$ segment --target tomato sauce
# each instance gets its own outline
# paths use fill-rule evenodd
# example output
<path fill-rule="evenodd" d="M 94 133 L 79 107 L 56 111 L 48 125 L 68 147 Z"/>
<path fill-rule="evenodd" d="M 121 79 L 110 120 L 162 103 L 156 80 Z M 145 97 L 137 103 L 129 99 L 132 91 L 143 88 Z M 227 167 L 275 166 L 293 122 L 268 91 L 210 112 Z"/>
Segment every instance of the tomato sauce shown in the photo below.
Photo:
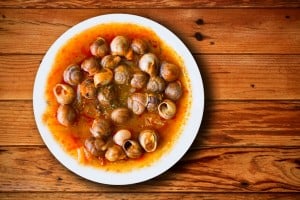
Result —
<path fill-rule="evenodd" d="M 189 115 L 190 103 L 191 99 L 190 82 L 184 65 L 182 59 L 174 50 L 169 47 L 151 30 L 145 27 L 132 24 L 112 23 L 96 26 L 76 35 L 64 44 L 57 53 L 54 64 L 47 78 L 47 84 L 45 92 L 45 96 L 47 103 L 47 109 L 43 116 L 43 121 L 48 127 L 56 140 L 63 148 L 67 152 L 76 159 L 83 165 L 90 165 L 105 170 L 120 172 L 128 171 L 150 165 L 165 155 L 172 147 L 178 138 Z M 123 35 L 130 39 L 137 38 L 141 38 L 149 42 L 151 47 L 151 51 L 157 55 L 161 59 L 180 66 L 181 72 L 180 79 L 183 89 L 183 93 L 180 99 L 176 102 L 177 110 L 175 117 L 170 120 L 161 119 L 158 114 L 146 112 L 139 116 L 133 115 L 129 121 L 124 124 L 114 127 L 114 134 L 117 129 L 125 128 L 133 132 L 133 137 L 136 138 L 139 131 L 146 128 L 155 128 L 159 133 L 158 147 L 153 153 L 144 153 L 142 157 L 138 159 L 127 159 L 114 162 L 110 162 L 102 158 L 95 158 L 85 151 L 84 144 L 85 139 L 91 136 L 90 129 L 92 122 L 95 117 L 95 112 L 93 107 L 86 107 L 84 113 L 78 117 L 74 125 L 67 127 L 60 125 L 56 118 L 56 112 L 59 105 L 56 101 L 53 91 L 55 84 L 63 82 L 63 71 L 71 64 L 76 63 L 80 64 L 86 57 L 90 56 L 89 47 L 92 42 L 99 36 L 105 38 L 108 43 L 117 35 Z"/>

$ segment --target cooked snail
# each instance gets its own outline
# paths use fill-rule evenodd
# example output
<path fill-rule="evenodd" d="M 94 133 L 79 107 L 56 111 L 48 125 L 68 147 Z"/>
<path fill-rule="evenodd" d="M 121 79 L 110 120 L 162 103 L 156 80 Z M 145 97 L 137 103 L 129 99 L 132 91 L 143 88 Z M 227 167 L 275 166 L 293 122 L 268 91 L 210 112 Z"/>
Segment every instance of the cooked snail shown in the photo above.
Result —
<path fill-rule="evenodd" d="M 178 81 L 174 82 L 172 82 L 168 84 L 165 90 L 165 93 L 166 97 L 174 101 L 178 100 L 181 97 L 182 93 L 182 87 L 180 82 Z"/>
<path fill-rule="evenodd" d="M 75 121 L 76 117 L 76 113 L 73 107 L 69 105 L 61 105 L 58 107 L 57 114 L 57 119 L 59 123 L 65 126 L 69 126 L 73 124 Z"/>
<path fill-rule="evenodd" d="M 131 47 L 135 53 L 140 54 L 140 55 L 145 54 L 148 50 L 148 45 L 146 41 L 142 39 L 134 39 L 132 42 Z"/>
<path fill-rule="evenodd" d="M 160 116 L 165 119 L 170 119 L 174 117 L 176 113 L 176 107 L 175 103 L 170 100 L 166 99 L 158 105 L 158 111 Z"/>
<path fill-rule="evenodd" d="M 147 109 L 149 112 L 153 112 L 157 111 L 158 106 L 162 99 L 162 95 L 158 94 L 156 94 L 150 93 L 149 95 L 148 93 L 147 105 Z"/>
<path fill-rule="evenodd" d="M 143 71 L 150 75 L 151 76 L 156 76 L 158 73 L 158 67 L 159 61 L 155 54 L 151 53 L 146 53 L 140 58 L 139 63 L 139 68 Z"/>
<path fill-rule="evenodd" d="M 94 75 L 94 83 L 95 87 L 99 87 L 102 86 L 107 85 L 112 82 L 113 78 L 113 73 L 110 69 L 106 68 L 99 72 Z"/>
<path fill-rule="evenodd" d="M 152 76 L 149 80 L 147 84 L 147 90 L 151 92 L 157 92 L 159 93 L 165 90 L 165 82 L 161 77 L 157 76 Z"/>
<path fill-rule="evenodd" d="M 130 43 L 129 39 L 124 36 L 116 36 L 112 41 L 110 45 L 112 55 L 124 56 L 126 59 L 131 60 L 133 57 L 133 52 L 130 47 Z"/>
<path fill-rule="evenodd" d="M 102 106 L 107 106 L 111 105 L 116 98 L 116 92 L 113 85 L 108 85 L 106 86 L 105 86 L 101 88 L 100 89 L 97 95 L 97 98 L 99 102 Z"/>
<path fill-rule="evenodd" d="M 134 73 L 130 83 L 133 88 L 141 89 L 142 88 L 145 86 L 148 80 L 148 75 L 145 73 L 140 71 L 135 73 Z"/>
<path fill-rule="evenodd" d="M 122 148 L 123 147 L 121 147 L 117 145 L 112 145 L 114 146 L 109 147 L 105 153 L 105 158 L 110 161 L 113 162 L 119 160 L 125 159 L 126 157 L 126 155 Z"/>
<path fill-rule="evenodd" d="M 157 147 L 158 137 L 156 131 L 152 130 L 144 130 L 140 132 L 138 139 L 140 144 L 146 152 L 151 152 L 155 151 Z"/>
<path fill-rule="evenodd" d="M 160 74 L 163 79 L 168 82 L 171 82 L 177 80 L 180 74 L 180 70 L 178 66 L 174 64 L 166 62 L 163 62 L 160 68 Z"/>
<path fill-rule="evenodd" d="M 94 99 L 96 95 L 96 90 L 93 79 L 90 78 L 85 80 L 80 84 L 79 88 L 80 90 L 80 94 L 84 97 L 88 99 Z"/>
<path fill-rule="evenodd" d="M 142 149 L 139 143 L 133 140 L 126 140 L 123 145 L 123 149 L 128 157 L 131 158 L 139 158 L 142 154 Z"/>
<path fill-rule="evenodd" d="M 99 138 L 91 137 L 87 139 L 86 139 L 84 144 L 87 151 L 91 153 L 92 155 L 97 156 L 95 157 L 102 156 L 104 154 L 106 149 L 107 149 L 107 145 L 103 138 Z"/>
<path fill-rule="evenodd" d="M 113 139 L 113 141 L 117 144 L 121 146 L 123 146 L 124 143 L 131 138 L 131 132 L 125 129 L 122 129 L 118 131 L 114 134 Z"/>
<path fill-rule="evenodd" d="M 109 49 L 109 48 L 104 38 L 99 37 L 91 44 L 90 49 L 90 51 L 92 55 L 98 57 L 102 57 L 106 55 L 108 53 Z"/>
<path fill-rule="evenodd" d="M 118 124 L 124 123 L 125 122 L 129 119 L 130 115 L 130 112 L 128 108 L 117 108 L 112 111 L 111 116 L 112 121 Z"/>
<path fill-rule="evenodd" d="M 128 98 L 128 108 L 134 113 L 138 115 L 142 114 L 144 111 L 146 107 L 148 102 L 148 98 L 146 94 L 142 93 L 134 93 L 129 97 Z"/>
<path fill-rule="evenodd" d="M 86 59 L 82 62 L 81 67 L 81 69 L 87 72 L 88 72 L 89 76 L 93 76 L 95 74 L 100 71 L 100 65 L 98 61 L 95 57 L 90 57 Z"/>
<path fill-rule="evenodd" d="M 66 68 L 64 72 L 63 73 L 63 77 L 65 82 L 69 84 L 74 86 L 79 84 L 82 80 L 83 79 L 83 75 L 81 70 L 79 66 L 80 65 L 74 64 Z"/>
<path fill-rule="evenodd" d="M 107 55 L 103 57 L 101 61 L 101 64 L 103 68 L 108 68 L 113 69 L 118 65 L 121 60 L 121 57 L 112 55 Z"/>
<path fill-rule="evenodd" d="M 116 69 L 115 67 L 114 73 L 114 77 L 115 83 L 120 84 L 125 84 L 129 83 L 131 76 L 130 70 L 129 70 L 128 66 L 127 66 L 123 64 L 121 65 L 119 65 Z"/>
<path fill-rule="evenodd" d="M 73 102 L 75 98 L 75 93 L 74 89 L 70 86 L 65 84 L 56 84 L 54 88 L 53 89 L 54 94 L 58 103 L 61 104 L 69 104 Z"/>
<path fill-rule="evenodd" d="M 90 131 L 94 137 L 98 138 L 101 137 L 106 137 L 110 135 L 111 135 L 112 131 L 112 126 L 110 121 L 106 119 L 102 119 L 98 118 L 93 121 L 92 126 L 90 129 Z"/>

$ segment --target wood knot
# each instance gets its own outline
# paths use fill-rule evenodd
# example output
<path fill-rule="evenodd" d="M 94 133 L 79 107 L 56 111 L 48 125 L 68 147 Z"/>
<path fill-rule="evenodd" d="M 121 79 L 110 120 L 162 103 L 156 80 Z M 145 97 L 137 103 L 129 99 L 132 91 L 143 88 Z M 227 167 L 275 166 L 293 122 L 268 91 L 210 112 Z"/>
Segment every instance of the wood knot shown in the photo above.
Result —
<path fill-rule="evenodd" d="M 199 18 L 196 22 L 197 25 L 203 25 L 204 23 L 203 19 L 201 19 Z"/>
<path fill-rule="evenodd" d="M 196 32 L 194 36 L 198 41 L 202 41 L 203 40 L 203 36 L 200 32 Z"/>
<path fill-rule="evenodd" d="M 241 181 L 240 183 L 241 187 L 248 187 L 250 185 L 249 182 L 245 181 Z"/>
<path fill-rule="evenodd" d="M 290 19 L 290 16 L 288 15 L 285 16 L 286 19 Z"/>
<path fill-rule="evenodd" d="M 255 84 L 250 84 L 251 88 L 255 88 Z"/>

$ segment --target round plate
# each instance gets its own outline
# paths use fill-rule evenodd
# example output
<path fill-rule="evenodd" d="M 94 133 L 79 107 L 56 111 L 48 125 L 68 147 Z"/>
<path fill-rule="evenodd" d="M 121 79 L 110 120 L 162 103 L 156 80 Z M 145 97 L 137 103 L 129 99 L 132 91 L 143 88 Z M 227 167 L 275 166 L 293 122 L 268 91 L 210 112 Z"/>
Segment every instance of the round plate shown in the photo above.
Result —
<path fill-rule="evenodd" d="M 191 145 L 196 136 L 202 120 L 204 105 L 204 93 L 202 79 L 197 65 L 193 57 L 188 49 L 176 35 L 158 23 L 143 17 L 126 14 L 109 14 L 95 17 L 84 21 L 74 26 L 68 30 L 57 39 L 50 48 L 44 57 L 41 63 L 35 79 L 33 94 L 33 105 L 35 120 L 39 131 L 43 140 L 53 155 L 67 168 L 80 176 L 92 181 L 105 184 L 116 185 L 124 185 L 136 183 L 148 180 L 159 175 L 167 170 L 171 167 L 184 155 Z M 42 117 L 45 112 L 46 106 L 46 101 L 44 96 L 45 92 L 47 76 L 51 69 L 55 56 L 61 45 L 65 44 L 68 40 L 78 33 L 82 32 L 87 29 L 103 23 L 111 23 L 109 22 L 132 23 L 150 28 L 164 41 L 172 48 L 183 58 L 191 83 L 192 100 L 190 114 L 181 134 L 177 141 L 169 152 L 150 166 L 124 173 L 110 172 L 92 167 L 81 165 L 76 160 L 66 153 L 56 141 L 47 127 L 42 123 Z"/>

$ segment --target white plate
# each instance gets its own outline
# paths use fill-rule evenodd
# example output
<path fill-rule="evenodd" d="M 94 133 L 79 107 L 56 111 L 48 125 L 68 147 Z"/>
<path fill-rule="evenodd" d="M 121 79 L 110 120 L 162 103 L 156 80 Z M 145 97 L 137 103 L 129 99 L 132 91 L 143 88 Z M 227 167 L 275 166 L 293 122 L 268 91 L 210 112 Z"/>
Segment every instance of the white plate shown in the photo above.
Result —
<path fill-rule="evenodd" d="M 33 105 L 35 120 L 39 131 L 43 140 L 53 155 L 67 168 L 80 176 L 92 181 L 105 184 L 116 185 L 124 185 L 136 183 L 148 180 L 159 175 L 167 170 L 171 167 L 184 155 L 191 145 L 196 136 L 202 120 L 204 105 L 204 93 L 202 79 L 197 65 L 193 57 L 188 49 L 176 35 L 161 25 L 153 21 L 143 17 L 126 14 L 108 14 L 88 19 L 74 26 L 68 30 L 57 39 L 50 48 L 44 57 L 41 63 L 35 79 L 33 95 Z M 189 119 L 188 119 L 178 140 L 170 151 L 160 159 L 150 166 L 128 172 L 121 173 L 113 172 L 109 172 L 87 166 L 80 165 L 76 160 L 66 153 L 56 141 L 46 126 L 42 123 L 42 117 L 46 108 L 46 101 L 44 97 L 46 85 L 47 76 L 51 69 L 54 59 L 59 48 L 75 35 L 87 29 L 103 23 L 109 23 L 109 22 L 132 23 L 148 27 L 158 34 L 157 35 L 171 47 L 183 58 L 189 77 L 191 81 L 192 101 Z"/>

